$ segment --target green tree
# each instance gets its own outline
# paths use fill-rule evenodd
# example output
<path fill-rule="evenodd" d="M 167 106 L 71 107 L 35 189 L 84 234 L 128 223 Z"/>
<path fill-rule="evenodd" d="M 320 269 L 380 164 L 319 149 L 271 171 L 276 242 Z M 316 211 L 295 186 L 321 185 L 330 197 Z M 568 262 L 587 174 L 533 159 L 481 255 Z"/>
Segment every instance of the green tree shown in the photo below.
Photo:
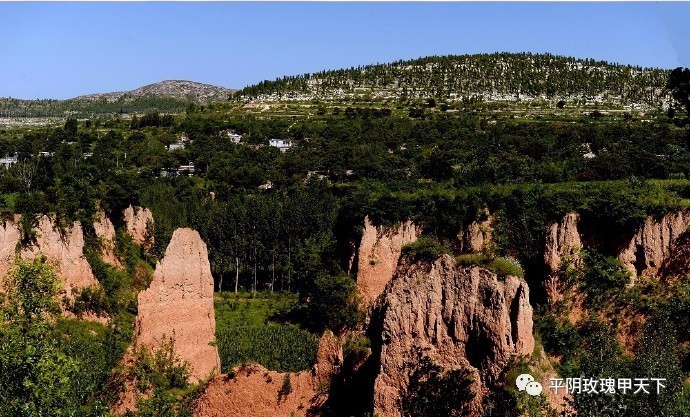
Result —
<path fill-rule="evenodd" d="M 55 273 L 43 260 L 38 258 L 31 262 L 19 261 L 8 276 L 7 291 L 8 295 L 6 304 L 2 307 L 2 317 L 0 321 L 0 400 L 0 416 L 33 416 L 50 415 L 59 416 L 68 415 L 78 407 L 78 400 L 75 377 L 80 365 L 77 361 L 61 352 L 51 336 L 54 326 L 55 316 L 59 311 L 55 298 L 57 294 L 57 283 Z"/>
<path fill-rule="evenodd" d="M 669 107 L 669 117 L 673 119 L 678 125 L 683 126 L 690 124 L 690 69 L 678 67 L 671 72 L 666 86 L 675 102 Z M 684 112 L 684 117 L 675 118 L 677 109 Z"/>
<path fill-rule="evenodd" d="M 456 417 L 468 415 L 470 402 L 474 399 L 474 393 L 472 389 L 473 377 L 469 371 L 464 369 L 445 371 L 428 357 L 420 353 L 416 366 L 411 374 L 407 392 L 402 401 L 402 414 L 406 417 L 429 416 L 447 416 Z"/>

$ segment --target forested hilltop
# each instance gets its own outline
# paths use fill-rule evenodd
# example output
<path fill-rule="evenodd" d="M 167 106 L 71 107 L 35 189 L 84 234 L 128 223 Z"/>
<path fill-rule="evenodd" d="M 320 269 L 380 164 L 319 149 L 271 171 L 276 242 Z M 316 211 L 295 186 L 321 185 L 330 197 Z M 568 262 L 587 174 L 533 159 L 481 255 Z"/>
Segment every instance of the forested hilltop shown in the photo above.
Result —
<path fill-rule="evenodd" d="M 396 62 L 355 67 L 280 78 L 273 81 L 264 81 L 234 93 L 236 98 L 268 101 L 283 100 L 339 100 L 352 98 L 378 101 L 411 98 L 439 98 L 455 100 L 509 101 L 530 100 L 556 100 L 567 99 L 579 104 L 594 103 L 658 109 L 664 98 L 664 88 L 669 70 L 648 68 L 545 54 L 515 53 L 495 53 L 491 54 L 436 56 Z"/>

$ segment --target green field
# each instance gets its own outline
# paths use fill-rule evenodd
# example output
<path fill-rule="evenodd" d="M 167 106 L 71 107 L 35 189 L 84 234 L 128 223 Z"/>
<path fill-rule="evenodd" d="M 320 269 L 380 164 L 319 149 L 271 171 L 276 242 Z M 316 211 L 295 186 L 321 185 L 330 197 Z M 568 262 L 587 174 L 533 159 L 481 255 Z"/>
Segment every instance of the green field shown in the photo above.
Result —
<path fill-rule="evenodd" d="M 293 372 L 310 369 L 315 362 L 318 340 L 316 336 L 294 324 L 285 324 L 274 320 L 273 316 L 279 311 L 288 308 L 296 302 L 296 297 L 292 294 L 259 294 L 252 299 L 251 294 L 215 293 L 216 336 L 223 372 L 230 372 L 234 366 L 250 363 L 258 363 L 271 370 Z"/>

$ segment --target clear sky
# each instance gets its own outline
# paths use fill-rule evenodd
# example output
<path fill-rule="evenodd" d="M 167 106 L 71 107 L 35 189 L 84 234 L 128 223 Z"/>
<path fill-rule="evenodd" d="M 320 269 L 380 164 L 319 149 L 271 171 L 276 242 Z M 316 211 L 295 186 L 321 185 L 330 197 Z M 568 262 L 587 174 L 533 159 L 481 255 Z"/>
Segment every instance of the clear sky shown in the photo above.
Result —
<path fill-rule="evenodd" d="M 690 3 L 367 3 L 201 3 L 197 2 L 151 3 L 0 3 L 0 97 L 63 99 L 90 93 L 128 90 L 167 79 L 183 79 L 236 88 L 281 76 L 433 55 L 501 52 L 541 52 L 661 68 L 690 67 L 690 26 L 685 22 L 690 14 Z"/>

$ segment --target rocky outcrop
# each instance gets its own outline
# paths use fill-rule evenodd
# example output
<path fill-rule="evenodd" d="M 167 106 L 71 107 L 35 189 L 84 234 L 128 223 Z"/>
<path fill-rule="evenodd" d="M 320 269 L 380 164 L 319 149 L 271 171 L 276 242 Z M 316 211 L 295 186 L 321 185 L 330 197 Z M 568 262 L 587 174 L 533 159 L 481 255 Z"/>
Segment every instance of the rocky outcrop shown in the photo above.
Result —
<path fill-rule="evenodd" d="M 328 385 L 334 376 L 338 374 L 343 363 L 343 349 L 341 344 L 337 337 L 330 331 L 326 331 L 320 339 L 317 351 L 317 360 L 314 369 L 314 374 L 318 382 Z"/>
<path fill-rule="evenodd" d="M 552 303 L 559 301 L 563 298 L 564 287 L 561 274 L 564 261 L 571 262 L 573 267 L 577 267 L 580 262 L 580 257 L 579 252 L 582 247 L 582 242 L 580 233 L 578 227 L 580 217 L 578 213 L 572 212 L 566 214 L 559 223 L 554 222 L 548 225 L 545 239 L 545 243 L 544 261 L 546 276 L 544 284 L 548 301 Z"/>
<path fill-rule="evenodd" d="M 153 222 L 153 215 L 149 209 L 140 207 L 134 207 L 130 205 L 124 212 L 124 218 L 128 233 L 132 236 L 135 242 L 142 245 L 149 245 L 153 242 L 147 242 L 148 232 L 148 224 Z"/>
<path fill-rule="evenodd" d="M 98 286 L 99 283 L 94 276 L 89 263 L 83 255 L 84 239 L 81 223 L 76 222 L 68 229 L 61 232 L 57 227 L 52 219 L 44 215 L 39 218 L 36 230 L 36 239 L 33 245 L 22 249 L 19 254 L 22 259 L 33 259 L 42 255 L 56 268 L 66 296 L 72 299 L 74 290 L 91 286 Z M 13 245 L 15 249 L 19 240 L 19 232 L 17 228 L 17 233 L 9 232 L 9 237 L 17 237 Z M 3 248 L 3 255 L 8 253 L 9 247 Z M 4 244 L 12 246 L 12 242 L 8 240 Z M 18 228 L 14 224 L 10 227 Z"/>
<path fill-rule="evenodd" d="M 460 243 L 460 251 L 467 253 L 480 253 L 489 250 L 492 241 L 492 237 L 494 220 L 494 216 L 490 215 L 487 210 L 485 220 L 478 221 L 474 221 L 467 226 L 462 232 L 459 237 Z"/>
<path fill-rule="evenodd" d="M 268 370 L 260 365 L 246 365 L 235 369 L 233 376 L 221 375 L 210 381 L 195 404 L 194 413 L 195 417 L 255 417 L 274 416 L 278 417 L 317 416 L 328 398 L 328 390 L 333 377 L 338 374 L 343 360 L 342 346 L 332 332 L 328 331 L 320 338 L 317 354 L 317 361 L 313 370 L 294 373 L 282 373 Z M 287 377 L 290 379 L 291 392 L 281 394 L 281 389 Z"/>
<path fill-rule="evenodd" d="M 216 347 L 211 345 L 215 338 L 215 322 L 213 300 L 213 283 L 206 245 L 197 232 L 191 229 L 183 228 L 175 230 L 162 260 L 158 263 L 150 287 L 139 294 L 135 335 L 138 343 L 155 350 L 173 338 L 176 353 L 183 361 L 188 361 L 191 367 L 193 382 L 220 372 L 220 360 Z"/>
<path fill-rule="evenodd" d="M 114 266 L 121 266 L 121 264 L 115 253 L 115 244 L 116 234 L 114 226 L 111 221 L 103 211 L 100 211 L 96 220 L 93 225 L 97 237 L 99 238 L 101 247 L 101 254 L 104 262 Z"/>
<path fill-rule="evenodd" d="M 478 376 L 474 390 L 478 394 L 471 406 L 475 416 L 480 414 L 482 396 L 499 382 L 500 375 L 512 355 L 530 355 L 534 347 L 532 308 L 529 302 L 529 288 L 524 280 L 511 276 L 502 281 L 489 271 L 475 267 L 467 269 L 459 268 L 452 257 L 445 255 L 433 262 L 412 263 L 406 258 L 401 260 L 395 276 L 374 306 L 371 328 L 381 328 L 380 341 L 375 341 L 380 347 L 380 368 L 374 384 L 374 412 L 383 417 L 401 417 L 401 400 L 408 388 L 410 372 L 414 369 L 419 351 L 446 370 L 466 369 Z"/>
<path fill-rule="evenodd" d="M 690 226 L 690 213 L 683 211 L 669 213 L 660 218 L 648 217 L 643 225 L 635 234 L 628 244 L 617 257 L 632 274 L 633 279 L 641 275 L 656 276 L 662 266 L 668 259 L 681 235 L 687 231 Z"/>
<path fill-rule="evenodd" d="M 659 278 L 665 274 L 664 265 L 672 263 L 672 255 L 680 239 L 690 226 L 690 213 L 683 211 L 676 211 L 665 215 L 660 218 L 650 216 L 618 254 L 617 257 L 632 275 L 631 285 L 635 283 L 635 278 L 642 275 Z M 579 249 L 587 249 L 579 229 L 580 216 L 576 213 L 567 213 L 560 222 L 550 224 L 547 228 L 544 258 L 546 276 L 544 285 L 549 302 L 561 301 L 564 291 L 561 271 L 564 261 L 569 261 L 577 268 L 580 263 Z M 597 234 L 607 237 L 605 231 L 596 231 Z"/>
<path fill-rule="evenodd" d="M 14 218 L 2 221 L 2 226 L 0 229 L 0 283 L 7 273 L 14 262 L 17 254 L 17 249 L 21 236 L 17 223 L 19 220 L 18 216 L 14 216 Z"/>
<path fill-rule="evenodd" d="M 365 216 L 363 233 L 357 254 L 357 287 L 365 303 L 370 304 L 379 296 L 393 276 L 396 269 L 403 245 L 416 241 L 421 232 L 421 228 L 417 227 L 413 222 L 408 221 L 395 227 L 374 226 Z"/>

